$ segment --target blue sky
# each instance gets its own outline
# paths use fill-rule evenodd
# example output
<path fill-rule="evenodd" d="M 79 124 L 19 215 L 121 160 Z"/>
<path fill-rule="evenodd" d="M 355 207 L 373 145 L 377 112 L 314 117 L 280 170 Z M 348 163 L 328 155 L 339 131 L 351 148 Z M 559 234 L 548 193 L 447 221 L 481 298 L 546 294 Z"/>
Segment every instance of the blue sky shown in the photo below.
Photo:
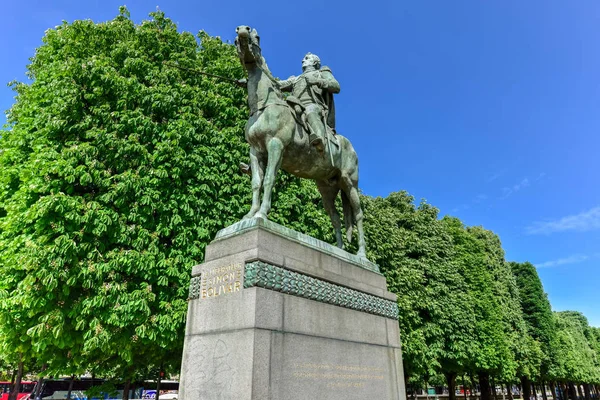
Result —
<path fill-rule="evenodd" d="M 330 66 L 342 89 L 336 100 L 338 130 L 353 141 L 361 162 L 360 186 L 364 193 L 380 197 L 402 189 L 437 206 L 443 214 L 455 215 L 469 225 L 483 225 L 501 236 L 508 260 L 529 261 L 536 264 L 554 310 L 581 310 L 594 326 L 600 326 L 599 286 L 600 280 L 600 79 L 600 2 L 589 0 L 569 2 L 555 0 L 451 1 L 375 1 L 367 2 L 310 0 L 305 2 L 191 1 L 134 0 L 125 2 L 136 22 L 143 19 L 158 6 L 185 31 L 203 30 L 233 42 L 236 25 L 255 26 L 261 35 L 263 53 L 275 75 L 283 78 L 301 71 L 301 59 L 308 50 L 319 55 L 325 65 Z M 46 30 L 65 20 L 88 19 L 100 22 L 114 18 L 125 0 L 49 1 L 3 1 L 4 20 L 0 27 L 0 82 L 25 79 L 25 67 Z M 14 100 L 12 91 L 0 86 L 0 109 L 8 109 Z"/>

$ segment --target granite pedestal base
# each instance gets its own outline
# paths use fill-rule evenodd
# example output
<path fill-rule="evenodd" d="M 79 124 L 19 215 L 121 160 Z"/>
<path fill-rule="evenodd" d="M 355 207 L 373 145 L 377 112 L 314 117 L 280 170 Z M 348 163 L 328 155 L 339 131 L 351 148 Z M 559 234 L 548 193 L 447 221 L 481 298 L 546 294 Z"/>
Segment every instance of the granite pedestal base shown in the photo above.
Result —
<path fill-rule="evenodd" d="M 221 231 L 207 248 L 205 263 L 193 268 L 180 386 L 180 399 L 189 400 L 296 400 L 405 399 L 401 352 L 397 316 L 396 296 L 387 291 L 385 279 L 374 264 L 315 239 L 268 221 L 255 219 L 238 223 Z"/>

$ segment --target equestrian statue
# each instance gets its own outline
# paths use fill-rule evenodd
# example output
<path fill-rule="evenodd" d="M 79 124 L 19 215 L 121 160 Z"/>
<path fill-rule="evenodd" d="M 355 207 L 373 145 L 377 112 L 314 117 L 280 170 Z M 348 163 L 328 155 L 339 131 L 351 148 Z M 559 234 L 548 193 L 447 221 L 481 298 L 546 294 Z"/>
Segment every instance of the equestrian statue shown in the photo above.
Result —
<path fill-rule="evenodd" d="M 331 219 L 335 232 L 338 247 L 343 248 L 340 216 L 335 206 L 335 198 L 341 193 L 345 226 L 348 242 L 352 236 L 353 225 L 356 225 L 358 233 L 358 256 L 367 257 L 363 226 L 363 219 L 358 190 L 358 157 L 350 141 L 335 131 L 335 114 L 333 94 L 340 92 L 340 87 L 329 68 L 320 66 L 320 59 L 309 52 L 302 61 L 303 73 L 297 77 L 293 76 L 286 80 L 276 80 L 270 71 L 261 52 L 259 35 L 256 30 L 246 26 L 238 26 L 235 43 L 240 60 L 248 74 L 248 79 L 239 82 L 247 86 L 250 116 L 245 128 L 245 137 L 250 146 L 250 170 L 252 178 L 252 206 L 245 218 L 261 218 L 266 219 L 271 207 L 271 197 L 277 173 L 280 168 L 296 176 L 314 180 L 322 197 L 324 207 Z M 287 97 L 282 92 L 291 92 Z M 263 192 L 261 203 L 261 188 Z"/>

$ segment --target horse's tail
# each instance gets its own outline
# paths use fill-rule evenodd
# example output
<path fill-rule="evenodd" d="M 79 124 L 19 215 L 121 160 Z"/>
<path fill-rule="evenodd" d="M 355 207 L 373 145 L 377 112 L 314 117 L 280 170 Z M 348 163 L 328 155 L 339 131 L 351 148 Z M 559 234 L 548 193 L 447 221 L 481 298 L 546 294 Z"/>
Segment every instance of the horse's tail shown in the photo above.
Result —
<path fill-rule="evenodd" d="M 352 239 L 353 226 L 355 222 L 354 215 L 350 200 L 345 192 L 341 189 L 341 194 L 343 209 L 344 222 L 346 230 L 346 236 L 349 243 Z"/>

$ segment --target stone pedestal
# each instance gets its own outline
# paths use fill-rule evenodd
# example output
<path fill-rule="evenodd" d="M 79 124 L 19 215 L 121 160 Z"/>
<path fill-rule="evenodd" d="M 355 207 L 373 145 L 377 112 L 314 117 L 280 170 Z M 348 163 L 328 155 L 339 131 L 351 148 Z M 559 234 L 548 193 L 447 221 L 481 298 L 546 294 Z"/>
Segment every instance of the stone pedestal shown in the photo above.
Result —
<path fill-rule="evenodd" d="M 180 399 L 187 400 L 296 400 L 405 399 L 402 362 L 395 295 L 387 291 L 385 279 L 379 272 L 377 265 L 323 242 L 268 221 L 254 219 L 240 222 L 222 230 L 207 248 L 205 262 L 193 269 L 180 384 Z"/>

